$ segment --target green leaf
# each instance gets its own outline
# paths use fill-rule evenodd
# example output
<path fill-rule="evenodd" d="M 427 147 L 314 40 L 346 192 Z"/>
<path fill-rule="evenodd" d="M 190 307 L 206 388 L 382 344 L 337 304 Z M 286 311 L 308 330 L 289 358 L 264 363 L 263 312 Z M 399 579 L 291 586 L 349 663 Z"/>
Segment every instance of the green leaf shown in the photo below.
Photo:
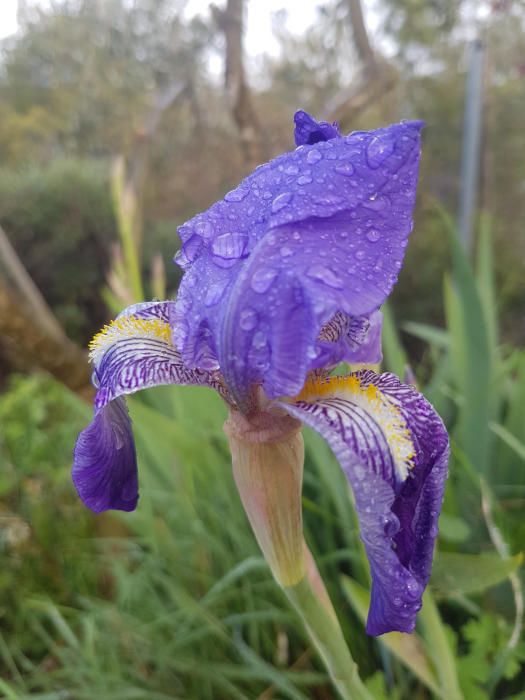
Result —
<path fill-rule="evenodd" d="M 481 474 L 486 473 L 489 462 L 490 435 L 488 425 L 491 406 L 490 388 L 492 376 L 491 357 L 485 313 L 471 266 L 466 255 L 459 242 L 454 225 L 449 217 L 441 210 L 442 217 L 448 230 L 452 254 L 452 283 L 445 281 L 445 308 L 452 339 L 452 355 L 454 366 L 456 383 L 461 392 L 464 400 L 460 410 L 460 427 L 461 445 L 470 461 Z"/>
<path fill-rule="evenodd" d="M 425 650 L 423 641 L 417 633 L 409 635 L 393 632 L 378 637 L 378 643 L 382 644 L 398 659 L 424 684 L 435 694 L 440 695 L 439 684 L 436 678 Z M 342 583 L 344 591 L 355 612 L 364 623 L 367 616 L 370 600 L 370 592 L 355 581 L 347 577 L 342 577 Z"/>
<path fill-rule="evenodd" d="M 450 336 L 448 332 L 440 328 L 427 324 L 415 322 L 405 322 L 402 326 L 406 332 L 438 348 L 448 349 L 450 345 Z"/>
<path fill-rule="evenodd" d="M 445 513 L 441 513 L 439 520 L 439 529 L 441 538 L 450 542 L 459 543 L 466 541 L 470 535 L 470 529 L 466 521 L 456 516 Z"/>
<path fill-rule="evenodd" d="M 385 304 L 382 309 L 383 315 L 382 338 L 382 343 L 385 362 L 388 370 L 402 377 L 408 364 L 408 360 L 398 334 L 392 312 L 388 304 Z"/>
<path fill-rule="evenodd" d="M 503 559 L 497 554 L 481 554 L 477 555 L 445 552 L 441 552 L 436 556 L 431 579 L 431 585 L 436 594 L 445 597 L 451 596 L 455 594 L 467 594 L 481 592 L 504 581 L 510 574 L 519 568 L 523 560 L 523 554 L 521 553 L 507 559 Z"/>

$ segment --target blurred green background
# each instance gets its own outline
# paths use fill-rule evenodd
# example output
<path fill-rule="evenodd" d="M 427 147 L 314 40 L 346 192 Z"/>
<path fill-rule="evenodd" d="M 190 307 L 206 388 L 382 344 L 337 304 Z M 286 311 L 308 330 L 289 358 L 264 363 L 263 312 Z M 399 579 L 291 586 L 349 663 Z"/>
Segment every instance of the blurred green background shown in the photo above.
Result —
<path fill-rule="evenodd" d="M 261 558 L 234 487 L 222 424 L 226 414 L 220 400 L 205 389 L 163 388 L 130 399 L 137 434 L 141 484 L 141 504 L 135 514 L 94 516 L 78 502 L 69 473 L 75 436 L 91 418 L 89 372 L 82 348 L 96 330 L 121 308 L 137 299 L 175 295 L 180 273 L 170 261 L 179 244 L 175 227 L 229 191 L 254 165 L 292 147 L 292 114 L 302 107 L 321 119 L 338 119 L 344 131 L 372 128 L 405 118 L 425 119 L 422 171 L 415 225 L 403 270 L 385 316 L 384 367 L 404 377 L 408 365 L 450 428 L 453 452 L 431 591 L 414 636 L 365 637 L 363 623 L 369 579 L 346 482 L 325 443 L 308 432 L 304 500 L 307 540 L 318 561 L 354 655 L 375 698 L 428 700 L 525 699 L 522 552 L 525 540 L 525 168 L 525 5 L 509 0 L 412 0 L 224 1 L 214 8 L 195 0 L 19 0 L 15 33 L 2 23 L 16 3 L 4 0 L 0 11 L 0 150 L 0 697 L 19 700 L 132 700 L 329 699 L 337 697 L 308 639 Z M 483 116 L 473 246 L 465 252 L 456 233 L 468 48 L 474 37 L 483 40 Z M 240 53 L 239 17 L 244 17 L 244 53 Z"/>

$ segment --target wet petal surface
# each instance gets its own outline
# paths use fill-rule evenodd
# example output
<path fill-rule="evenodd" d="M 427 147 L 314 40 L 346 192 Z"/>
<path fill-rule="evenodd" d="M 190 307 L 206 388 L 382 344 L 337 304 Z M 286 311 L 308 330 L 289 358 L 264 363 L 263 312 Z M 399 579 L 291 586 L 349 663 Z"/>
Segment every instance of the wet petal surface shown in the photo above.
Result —
<path fill-rule="evenodd" d="M 411 632 L 414 628 L 417 613 L 421 606 L 422 594 L 430 576 L 432 557 L 448 464 L 448 437 L 442 422 L 428 402 L 412 387 L 403 384 L 393 375 L 361 371 L 346 377 L 311 383 L 292 405 L 287 405 L 288 412 L 316 430 L 327 440 L 350 482 L 355 498 L 361 533 L 369 559 L 372 577 L 372 592 L 367 627 L 368 634 L 377 635 L 390 631 Z"/>
<path fill-rule="evenodd" d="M 227 400 L 228 396 L 219 375 L 201 370 L 188 370 L 183 364 L 179 353 L 172 342 L 169 320 L 172 302 L 154 302 L 134 305 L 121 313 L 117 319 L 103 329 L 93 340 L 90 346 L 94 372 L 94 381 L 97 388 L 93 421 L 78 437 L 75 449 L 72 476 L 79 495 L 88 507 L 98 513 L 107 509 L 134 510 L 138 499 L 137 465 L 134 442 L 129 418 L 123 396 L 150 387 L 164 384 L 203 385 L 216 389 Z"/>
<path fill-rule="evenodd" d="M 269 396 L 298 392 L 310 367 L 315 367 L 316 340 L 322 327 L 340 310 L 351 316 L 369 315 L 383 302 L 395 283 L 412 223 L 418 167 L 420 122 L 411 122 L 342 137 L 336 134 L 331 124 L 324 129 L 329 139 L 302 146 L 260 167 L 225 198 L 180 228 L 183 247 L 177 259 L 185 271 L 172 318 L 175 341 L 187 366 L 213 369 L 220 366 L 239 398 L 249 384 L 263 381 Z M 284 365 L 293 353 L 297 366 L 291 373 Z M 280 332 L 288 327 L 290 338 L 283 337 Z"/>

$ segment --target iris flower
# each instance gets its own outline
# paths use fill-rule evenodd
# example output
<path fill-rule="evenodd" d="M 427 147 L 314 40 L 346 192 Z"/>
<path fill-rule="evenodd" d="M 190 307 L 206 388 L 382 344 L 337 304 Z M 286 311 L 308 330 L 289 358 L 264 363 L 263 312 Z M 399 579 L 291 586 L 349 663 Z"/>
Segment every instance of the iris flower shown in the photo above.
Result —
<path fill-rule="evenodd" d="M 420 151 L 420 122 L 404 122 L 373 131 L 341 135 L 336 124 L 318 122 L 301 110 L 294 115 L 296 148 L 259 167 L 221 200 L 180 227 L 181 248 L 175 259 L 184 272 L 176 300 L 136 304 L 126 309 L 94 338 L 90 346 L 97 392 L 93 422 L 79 435 L 74 454 L 73 480 L 82 501 L 96 513 L 109 509 L 134 510 L 138 499 L 137 462 L 130 421 L 123 396 L 160 384 L 203 385 L 217 390 L 237 419 L 257 428 L 260 440 L 271 439 L 272 429 L 299 421 L 319 432 L 330 445 L 352 487 L 362 537 L 370 564 L 372 587 L 367 632 L 375 636 L 391 630 L 412 632 L 430 572 L 448 462 L 448 436 L 440 418 L 424 397 L 392 374 L 363 369 L 338 377 L 330 373 L 339 362 L 373 364 L 380 362 L 381 306 L 395 285 L 412 225 Z"/>

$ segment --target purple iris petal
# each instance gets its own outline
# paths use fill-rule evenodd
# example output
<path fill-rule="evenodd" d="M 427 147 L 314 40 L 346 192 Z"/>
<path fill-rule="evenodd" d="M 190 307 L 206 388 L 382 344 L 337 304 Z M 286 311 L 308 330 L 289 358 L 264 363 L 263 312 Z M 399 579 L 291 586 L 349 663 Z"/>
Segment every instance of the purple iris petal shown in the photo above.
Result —
<path fill-rule="evenodd" d="M 82 501 L 92 510 L 97 513 L 110 509 L 129 511 L 135 510 L 138 499 L 137 463 L 130 419 L 123 399 L 118 399 L 108 405 L 96 414 L 92 423 L 80 433 L 74 451 L 74 461 L 72 473 L 73 482 Z"/>
<path fill-rule="evenodd" d="M 336 122 L 332 124 L 324 121 L 318 122 L 310 115 L 304 111 L 300 110 L 294 114 L 295 131 L 294 129 L 295 142 L 297 146 L 306 145 L 312 145 L 319 142 L 329 140 L 333 138 L 341 136 L 338 126 Z"/>
<path fill-rule="evenodd" d="M 382 341 L 381 337 L 382 329 L 382 321 L 383 319 L 381 311 L 377 310 L 370 315 L 369 320 L 370 323 L 366 337 L 363 342 L 358 344 L 348 357 L 348 362 L 355 364 L 379 364 L 382 360 Z"/>
<path fill-rule="evenodd" d="M 343 361 L 355 364 L 377 364 L 382 360 L 381 339 L 382 313 L 376 310 L 369 316 L 362 316 L 352 317 L 342 312 L 338 312 L 321 330 L 317 343 L 317 348 L 319 352 L 316 362 L 318 368 L 331 368 Z"/>
<path fill-rule="evenodd" d="M 363 539 L 370 563 L 372 578 L 371 602 L 366 631 L 373 636 L 393 631 L 411 632 L 414 628 L 417 613 L 421 606 L 422 595 L 430 575 L 434 543 L 438 531 L 437 524 L 442 502 L 448 462 L 448 437 L 441 420 L 427 401 L 412 387 L 403 384 L 392 374 L 377 375 L 369 370 L 353 374 L 360 382 L 361 392 L 338 391 L 336 382 L 333 393 L 298 402 L 286 408 L 289 413 L 317 430 L 329 443 L 352 485 Z M 400 457 L 396 450 L 397 441 L 387 434 L 389 421 L 382 412 L 391 410 L 396 423 L 396 415 L 401 417 L 409 431 L 415 454 L 408 476 L 400 479 L 399 466 Z M 367 396 L 367 387 L 374 385 L 382 397 L 379 401 Z"/>
<path fill-rule="evenodd" d="M 330 138 L 285 154 L 258 169 L 218 203 L 180 228 L 183 245 L 180 258 L 185 270 L 173 316 L 174 338 L 187 366 L 207 368 L 219 366 L 240 403 L 252 384 L 262 382 L 269 397 L 296 393 L 301 387 L 308 370 L 317 366 L 317 337 L 322 327 L 340 310 L 351 316 L 368 315 L 381 305 L 395 283 L 412 223 L 418 167 L 420 122 L 396 124 L 384 129 Z"/>
<path fill-rule="evenodd" d="M 96 513 L 111 508 L 125 510 L 134 510 L 138 498 L 135 450 L 130 420 L 122 396 L 145 388 L 166 384 L 191 385 L 204 385 L 216 389 L 228 402 L 229 396 L 218 375 L 201 369 L 191 370 L 184 366 L 179 353 L 172 343 L 169 321 L 172 302 L 154 302 L 134 305 L 124 310 L 115 321 L 93 340 L 91 347 L 97 391 L 95 399 L 95 415 L 92 422 L 79 436 L 74 452 L 73 479 L 81 499 Z"/>

